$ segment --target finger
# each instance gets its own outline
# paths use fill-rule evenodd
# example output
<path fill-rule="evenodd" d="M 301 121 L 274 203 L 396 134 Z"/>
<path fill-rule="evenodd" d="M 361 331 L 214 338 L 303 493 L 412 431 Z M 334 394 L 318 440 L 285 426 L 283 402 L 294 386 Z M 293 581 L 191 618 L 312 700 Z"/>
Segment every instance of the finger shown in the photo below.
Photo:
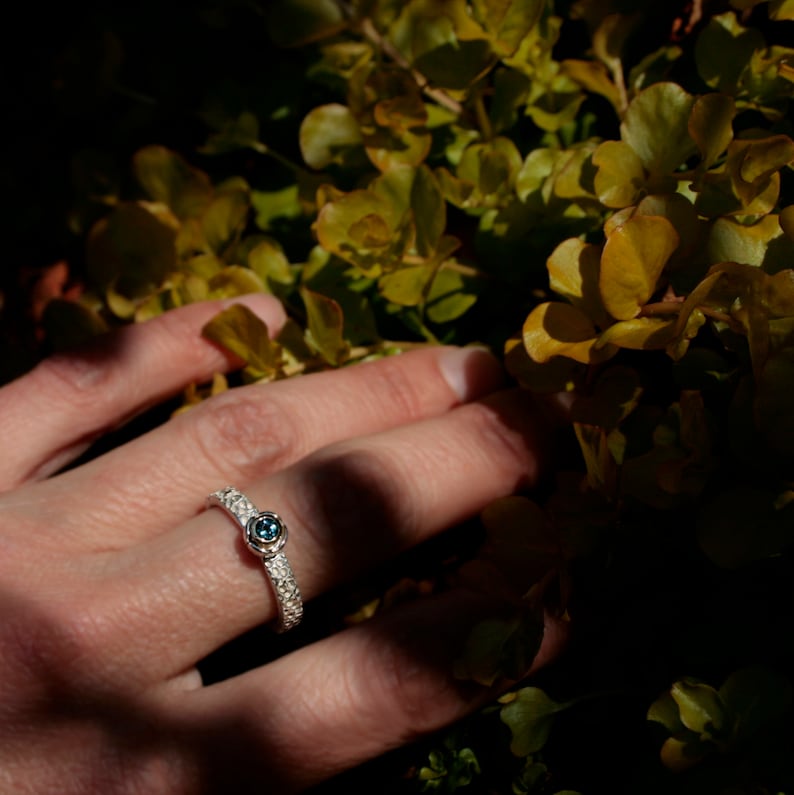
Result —
<path fill-rule="evenodd" d="M 278 331 L 284 320 L 284 312 L 277 299 L 267 295 L 249 295 L 230 300 L 200 303 L 172 311 L 146 323 L 129 326 L 97 338 L 81 349 L 47 358 L 30 372 L 0 390 L 0 436 L 3 440 L 4 454 L 0 462 L 0 489 L 8 489 L 27 481 L 42 478 L 63 466 L 83 451 L 99 435 L 192 383 L 207 380 L 216 372 L 225 371 L 241 363 L 201 336 L 201 327 L 222 309 L 233 303 L 244 303 L 263 318 L 271 331 Z"/>
<path fill-rule="evenodd" d="M 252 790 L 265 774 L 273 792 L 297 792 L 460 719 L 493 698 L 497 690 L 454 679 L 453 667 L 473 626 L 480 620 L 496 617 L 495 606 L 475 594 L 459 592 L 421 600 L 297 651 L 263 667 L 192 694 L 187 713 L 193 727 L 204 727 L 213 748 L 227 748 L 227 757 L 211 756 L 218 766 L 201 772 L 209 780 L 231 769 L 248 774 Z M 529 674 L 559 654 L 564 641 L 565 625 L 547 616 L 540 649 Z M 234 744 L 218 736 L 218 727 L 238 726 Z"/>
<path fill-rule="evenodd" d="M 493 356 L 477 348 L 430 348 L 340 370 L 235 389 L 211 399 L 143 437 L 61 477 L 47 489 L 57 489 L 58 497 L 50 499 L 64 517 L 75 517 L 88 544 L 125 546 L 182 523 L 202 509 L 207 494 L 230 482 L 246 483 L 275 471 L 328 444 L 357 435 L 367 434 L 445 412 L 462 401 L 472 400 L 499 387 L 503 377 L 501 368 Z M 113 500 L 85 500 L 85 494 L 112 493 Z"/>
<path fill-rule="evenodd" d="M 285 550 L 306 600 L 474 514 L 494 500 L 536 480 L 543 452 L 535 415 L 527 410 L 525 394 L 510 392 L 460 407 L 440 417 L 333 445 L 245 489 L 259 509 L 276 510 L 289 524 L 289 542 Z M 238 526 L 219 509 L 209 510 L 172 532 L 120 553 L 103 571 L 106 581 L 96 587 L 104 593 L 98 609 L 105 625 L 113 627 L 116 639 L 128 647 L 120 664 L 162 679 L 184 670 L 232 638 L 276 615 L 276 602 L 261 565 L 242 545 Z M 145 649 L 136 648 L 135 639 L 146 634 L 149 641 Z"/>

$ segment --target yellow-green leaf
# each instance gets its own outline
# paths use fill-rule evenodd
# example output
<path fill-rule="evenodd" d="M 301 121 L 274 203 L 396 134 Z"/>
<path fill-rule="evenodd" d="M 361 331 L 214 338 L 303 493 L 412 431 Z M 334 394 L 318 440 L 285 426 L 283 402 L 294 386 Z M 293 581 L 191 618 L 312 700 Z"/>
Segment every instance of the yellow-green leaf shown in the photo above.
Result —
<path fill-rule="evenodd" d="M 234 354 L 246 363 L 248 374 L 254 378 L 274 378 L 281 368 L 281 358 L 279 346 L 272 342 L 265 322 L 244 305 L 236 304 L 227 308 L 211 319 L 202 329 L 202 336 L 216 343 Z"/>
<path fill-rule="evenodd" d="M 663 82 L 651 85 L 636 96 L 628 107 L 621 128 L 622 140 L 632 148 L 651 175 L 664 175 L 672 173 L 694 153 L 697 148 L 689 133 L 688 124 L 695 99 L 676 83 Z"/>
<path fill-rule="evenodd" d="M 600 251 L 598 246 L 584 242 L 577 238 L 570 238 L 557 246 L 547 261 L 551 289 L 561 296 L 569 300 L 571 304 L 586 314 L 597 325 L 602 325 L 607 319 L 599 291 Z"/>
<path fill-rule="evenodd" d="M 599 146 L 593 156 L 593 164 L 598 168 L 594 179 L 596 195 L 604 206 L 618 209 L 635 204 L 646 181 L 646 175 L 642 162 L 632 147 L 622 141 L 606 141 Z"/>
<path fill-rule="evenodd" d="M 525 687 L 500 699 L 504 705 L 500 711 L 500 718 L 510 729 L 512 735 L 511 750 L 516 756 L 524 757 L 537 752 L 544 746 L 550 733 L 554 715 L 572 706 L 575 702 L 556 702 L 537 687 Z"/>
<path fill-rule="evenodd" d="M 179 219 L 200 217 L 207 207 L 213 195 L 213 189 L 207 174 L 189 164 L 178 154 L 161 146 L 152 145 L 139 150 L 133 158 L 133 166 L 136 178 L 151 199 L 167 205 Z"/>
<path fill-rule="evenodd" d="M 735 100 L 726 94 L 712 93 L 698 97 L 694 103 L 688 125 L 690 135 L 697 145 L 703 161 L 702 168 L 709 168 L 728 147 L 733 138 L 732 122 L 736 112 Z"/>
<path fill-rule="evenodd" d="M 654 292 L 665 265 L 679 243 L 679 237 L 675 229 L 666 218 L 654 216 L 634 216 L 614 230 L 607 240 L 602 254 L 599 287 L 604 305 L 612 316 L 620 320 L 628 320 L 635 317 Z"/>
<path fill-rule="evenodd" d="M 527 318 L 523 327 L 523 336 L 524 344 L 529 355 L 534 361 L 543 363 L 555 356 L 565 356 L 585 364 L 607 360 L 617 349 L 611 346 L 606 346 L 600 349 L 594 349 L 598 334 L 592 322 L 584 313 L 570 305 L 556 302 L 549 302 L 540 305 L 533 310 Z"/>
<path fill-rule="evenodd" d="M 323 169 L 332 164 L 343 164 L 346 156 L 352 148 L 361 146 L 363 142 L 361 131 L 358 122 L 348 107 L 344 105 L 334 103 L 320 106 L 310 111 L 301 124 L 299 134 L 300 149 L 305 162 L 312 168 Z"/>
<path fill-rule="evenodd" d="M 335 300 L 302 287 L 300 293 L 305 305 L 307 314 L 307 339 L 310 344 L 322 357 L 330 365 L 338 366 L 344 362 L 349 351 L 349 346 L 344 336 L 344 319 L 342 309 Z"/>
<path fill-rule="evenodd" d="M 665 348 L 676 335 L 677 331 L 677 320 L 666 320 L 659 318 L 641 317 L 617 322 L 605 330 L 597 340 L 596 347 L 600 348 L 606 345 L 615 345 L 622 348 L 638 350 L 652 350 Z"/>

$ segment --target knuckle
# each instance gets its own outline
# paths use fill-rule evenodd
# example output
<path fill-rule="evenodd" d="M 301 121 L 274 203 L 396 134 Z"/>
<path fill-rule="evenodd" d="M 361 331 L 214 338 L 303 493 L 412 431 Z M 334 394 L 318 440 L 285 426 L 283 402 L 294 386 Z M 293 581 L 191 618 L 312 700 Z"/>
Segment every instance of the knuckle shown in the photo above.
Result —
<path fill-rule="evenodd" d="M 389 715 L 390 732 L 399 733 L 401 740 L 410 740 L 435 727 L 438 720 L 437 710 L 444 710 L 444 703 L 448 697 L 450 689 L 449 677 L 422 659 L 421 653 L 408 638 L 393 637 L 385 644 L 381 635 L 375 633 L 361 656 L 359 665 L 350 667 L 355 680 L 348 687 L 362 689 L 358 694 L 361 703 L 370 704 L 379 715 Z"/>
<path fill-rule="evenodd" d="M 242 478 L 277 470 L 295 456 L 300 448 L 300 429 L 291 412 L 287 411 L 277 402 L 263 395 L 261 386 L 251 386 L 220 395 L 204 403 L 186 416 L 188 425 L 203 456 L 210 461 L 217 461 L 225 476 L 236 474 Z"/>
<path fill-rule="evenodd" d="M 31 374 L 34 387 L 44 393 L 57 394 L 59 399 L 77 409 L 90 408 L 92 416 L 102 411 L 103 405 L 115 399 L 114 383 L 116 379 L 116 370 L 110 358 L 105 358 L 102 353 L 103 345 L 98 344 L 79 353 L 56 354 L 41 362 Z"/>
<path fill-rule="evenodd" d="M 301 487 L 290 491 L 291 506 L 304 528 L 314 535 L 315 547 L 332 555 L 344 555 L 348 561 L 354 562 L 359 550 L 371 550 L 373 537 L 377 536 L 379 554 L 385 555 L 402 547 L 402 541 L 416 522 L 411 500 L 405 498 L 405 477 L 397 463 L 399 456 L 385 457 L 382 452 L 345 444 L 308 459 L 301 480 Z"/>
<path fill-rule="evenodd" d="M 537 464 L 535 447 L 525 428 L 513 421 L 497 408 L 487 403 L 474 403 L 462 408 L 468 415 L 468 428 L 475 438 L 477 447 L 487 459 L 489 465 L 504 478 L 515 479 L 517 484 L 529 485 L 537 476 Z"/>

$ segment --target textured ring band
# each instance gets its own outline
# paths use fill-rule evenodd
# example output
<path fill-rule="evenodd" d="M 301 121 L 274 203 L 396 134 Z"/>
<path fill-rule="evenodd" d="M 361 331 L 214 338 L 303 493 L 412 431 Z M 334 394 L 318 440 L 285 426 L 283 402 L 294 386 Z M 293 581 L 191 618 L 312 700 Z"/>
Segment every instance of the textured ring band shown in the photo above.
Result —
<path fill-rule="evenodd" d="M 276 631 L 283 632 L 298 625 L 303 615 L 303 604 L 300 592 L 290 564 L 282 549 L 287 541 L 287 524 L 276 514 L 269 511 L 259 511 L 245 495 L 233 487 L 226 487 L 208 496 L 207 507 L 221 507 L 243 528 L 243 539 L 248 549 L 261 560 L 275 593 L 280 618 L 275 627 Z"/>

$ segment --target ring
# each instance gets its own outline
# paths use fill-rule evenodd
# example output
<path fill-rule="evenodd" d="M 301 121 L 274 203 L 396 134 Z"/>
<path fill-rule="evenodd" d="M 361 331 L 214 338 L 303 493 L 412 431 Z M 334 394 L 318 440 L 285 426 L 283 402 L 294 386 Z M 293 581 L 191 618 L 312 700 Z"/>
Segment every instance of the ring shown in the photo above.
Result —
<path fill-rule="evenodd" d="M 289 561 L 282 550 L 286 542 L 288 533 L 286 524 L 278 515 L 270 511 L 259 511 L 249 499 L 236 488 L 227 487 L 209 495 L 206 507 L 220 507 L 243 528 L 243 540 L 249 550 L 261 559 L 275 594 L 280 618 L 275 627 L 276 632 L 284 632 L 298 625 L 303 615 L 303 604 L 300 592 Z"/>

